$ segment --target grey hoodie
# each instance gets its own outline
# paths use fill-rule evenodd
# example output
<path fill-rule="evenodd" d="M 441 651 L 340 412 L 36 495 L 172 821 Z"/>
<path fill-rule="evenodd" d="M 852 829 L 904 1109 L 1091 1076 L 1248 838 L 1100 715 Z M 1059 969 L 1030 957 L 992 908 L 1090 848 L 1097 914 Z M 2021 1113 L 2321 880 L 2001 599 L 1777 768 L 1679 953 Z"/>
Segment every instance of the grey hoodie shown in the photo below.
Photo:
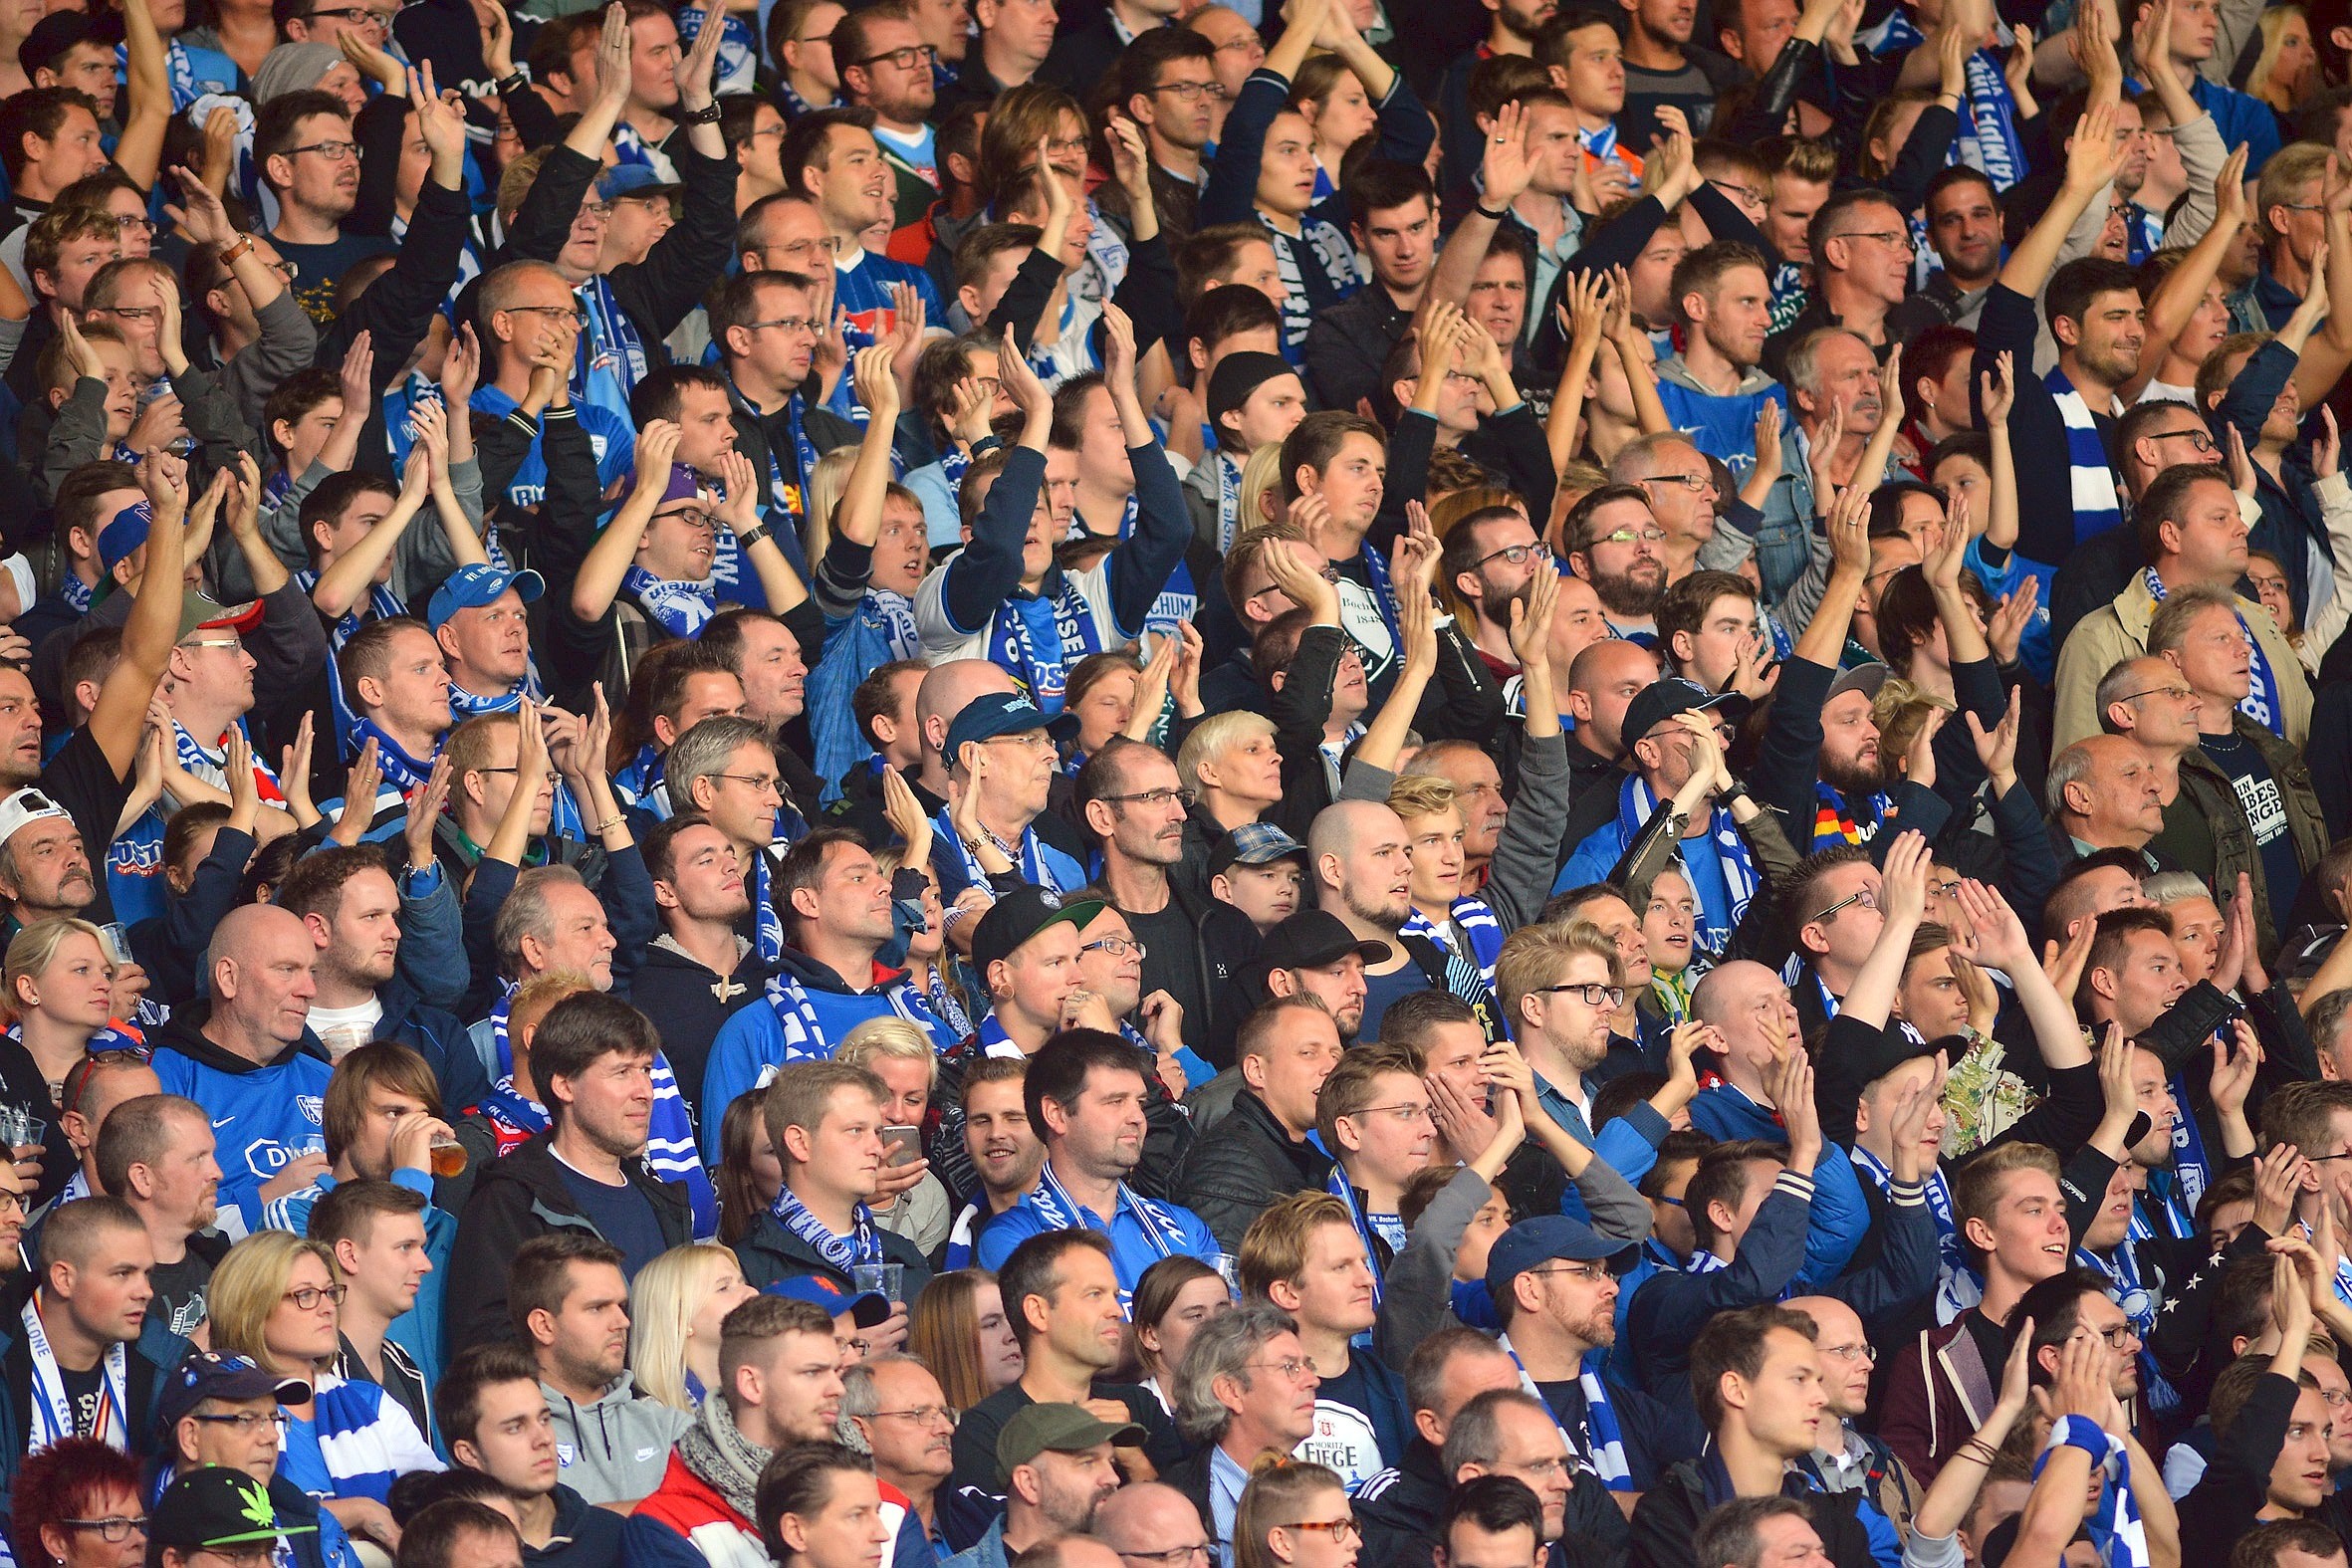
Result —
<path fill-rule="evenodd" d="M 542 1388 L 553 1417 L 561 1481 L 591 1503 L 634 1502 L 657 1490 L 667 1467 L 672 1445 L 695 1422 L 692 1414 L 635 1394 L 631 1374 L 625 1371 L 593 1404 L 583 1405 L 543 1381 Z"/>

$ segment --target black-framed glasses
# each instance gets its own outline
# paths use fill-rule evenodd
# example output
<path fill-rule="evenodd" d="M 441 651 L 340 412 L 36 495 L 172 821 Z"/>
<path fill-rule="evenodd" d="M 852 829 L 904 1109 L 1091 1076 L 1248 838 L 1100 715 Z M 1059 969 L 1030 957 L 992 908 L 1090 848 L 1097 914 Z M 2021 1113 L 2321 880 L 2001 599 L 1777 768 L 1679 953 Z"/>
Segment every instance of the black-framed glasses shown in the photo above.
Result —
<path fill-rule="evenodd" d="M 1166 93 L 1175 95 L 1180 102 L 1188 105 L 1200 102 L 1203 98 L 1224 99 L 1225 93 L 1221 83 L 1211 82 L 1173 82 L 1156 84 L 1149 90 L 1155 94 Z"/>
<path fill-rule="evenodd" d="M 142 215 L 117 215 L 116 220 L 119 231 L 124 233 L 141 232 L 151 235 L 156 231 L 156 224 L 150 219 Z"/>
<path fill-rule="evenodd" d="M 2194 449 L 2202 453 L 2212 453 L 2219 450 L 2219 445 L 2208 430 L 2201 426 L 2189 429 L 2150 433 L 2146 439 L 2157 440 L 2181 439 L 2188 441 Z"/>
<path fill-rule="evenodd" d="M 867 68 L 876 63 L 887 62 L 902 70 L 913 70 L 919 67 L 929 67 L 937 58 L 936 46 L 918 45 L 883 51 L 845 64 Z"/>
<path fill-rule="evenodd" d="M 1161 1564 L 1165 1568 L 1175 1568 L 1196 1558 L 1212 1557 L 1216 1549 L 1212 1543 L 1204 1543 L 1180 1546 L 1150 1552 L 1128 1551 L 1118 1553 L 1122 1558 L 1136 1562 Z"/>
<path fill-rule="evenodd" d="M 1858 904 L 1875 912 L 1879 907 L 1876 889 L 1865 887 L 1847 897 L 1836 901 L 1811 917 L 1807 923 L 1826 921 L 1847 907 Z"/>
<path fill-rule="evenodd" d="M 162 315 L 158 307 L 88 307 L 90 314 L 111 315 L 124 321 L 144 326 L 157 320 Z"/>
<path fill-rule="evenodd" d="M 1654 526 L 1647 529 L 1619 529 L 1598 537 L 1592 542 L 1596 545 L 1602 543 L 1628 545 L 1637 543 L 1660 544 L 1667 538 L 1665 531 Z"/>
<path fill-rule="evenodd" d="M 1715 482 L 1711 474 L 1670 473 L 1651 476 L 1640 481 L 1641 485 L 1674 485 L 1696 495 L 1714 488 Z"/>
<path fill-rule="evenodd" d="M 1473 563 L 1473 571 L 1496 560 L 1502 560 L 1515 566 L 1522 566 L 1545 548 L 1539 543 L 1531 542 L 1504 547 L 1481 558 Z"/>
<path fill-rule="evenodd" d="M 389 18 L 365 7 L 352 6 L 312 10 L 307 19 L 331 18 L 354 25 L 369 25 L 385 29 L 389 28 Z"/>
<path fill-rule="evenodd" d="M 1767 198 L 1763 192 L 1728 179 L 1715 178 L 1707 181 L 1729 197 L 1759 206 L 1768 205 Z"/>
<path fill-rule="evenodd" d="M 325 1287 L 299 1287 L 283 1292 L 281 1299 L 292 1304 L 300 1311 L 312 1311 L 326 1301 L 340 1307 L 348 1295 L 348 1285 L 338 1283 Z"/>
<path fill-rule="evenodd" d="M 1360 1542 L 1362 1538 L 1360 1527 L 1351 1516 L 1332 1520 L 1310 1520 L 1293 1521 L 1281 1527 L 1313 1532 L 1328 1532 L 1335 1546 L 1343 1546 L 1351 1541 Z"/>
<path fill-rule="evenodd" d="M 2102 1329 L 2093 1329 L 2085 1325 L 2078 1328 L 2076 1334 L 2091 1334 L 2104 1341 L 2110 1349 L 2122 1350 L 2139 1338 L 2136 1328 L 2128 1321 Z"/>
<path fill-rule="evenodd" d="M 1612 985 L 1590 984 L 1563 984 L 1533 989 L 1536 995 L 1577 995 L 1588 1006 L 1597 1008 L 1606 1007 L 1612 1009 L 1622 1006 L 1626 993 L 1623 987 Z"/>
<path fill-rule="evenodd" d="M 1131 951 L 1139 961 L 1148 955 L 1145 943 L 1137 939 L 1112 935 L 1082 944 L 1079 951 L 1083 953 L 1094 952 L 1103 952 L 1114 958 L 1122 958 Z"/>
<path fill-rule="evenodd" d="M 332 161 L 356 160 L 359 154 L 358 144 L 352 140 L 331 140 L 300 145 L 287 149 L 287 157 L 309 153 L 318 153 L 328 156 Z"/>
<path fill-rule="evenodd" d="M 1179 803 L 1189 808 L 1194 802 L 1194 791 L 1188 788 L 1176 787 L 1162 787 L 1134 793 L 1106 795 L 1095 797 L 1116 804 L 1137 804 L 1155 807 L 1164 807 L 1173 803 Z"/>
<path fill-rule="evenodd" d="M 64 1519 L 57 1522 L 71 1530 L 97 1532 L 103 1540 L 111 1544 L 119 1544 L 135 1533 L 143 1537 L 148 1533 L 149 1521 L 146 1515 L 134 1516 L 114 1515 L 98 1519 Z"/>
<path fill-rule="evenodd" d="M 483 767 L 473 771 L 484 774 L 513 775 L 520 777 L 522 770 L 518 767 Z M 546 782 L 553 783 L 558 781 L 560 776 L 557 770 L 551 768 L 544 771 L 543 777 Z"/>

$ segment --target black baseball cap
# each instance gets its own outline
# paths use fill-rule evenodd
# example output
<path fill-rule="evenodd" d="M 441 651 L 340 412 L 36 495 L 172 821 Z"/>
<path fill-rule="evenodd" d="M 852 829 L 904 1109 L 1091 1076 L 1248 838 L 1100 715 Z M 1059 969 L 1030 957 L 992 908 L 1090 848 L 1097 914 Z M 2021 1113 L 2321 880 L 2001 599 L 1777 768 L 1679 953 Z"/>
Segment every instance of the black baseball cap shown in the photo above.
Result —
<path fill-rule="evenodd" d="M 1369 964 L 1385 962 L 1392 954 L 1388 943 L 1370 939 L 1359 939 L 1338 917 L 1320 909 L 1306 909 L 1286 918 L 1267 933 L 1260 953 L 1264 970 L 1320 968 L 1334 963 L 1353 953 Z"/>
<path fill-rule="evenodd" d="M 1022 945 L 1055 924 L 1065 921 L 1081 929 L 1107 907 L 1101 899 L 1074 897 L 1065 899 L 1051 889 L 1027 885 L 998 898 L 977 924 L 972 937 L 971 959 L 985 987 L 989 967 L 996 961 L 1007 958 Z"/>
<path fill-rule="evenodd" d="M 1696 683 L 1679 677 L 1667 677 L 1654 682 L 1635 695 L 1627 706 L 1621 730 L 1622 744 L 1628 748 L 1675 715 L 1687 712 L 1712 712 L 1732 701 L 1730 694 L 1715 693 Z"/>
<path fill-rule="evenodd" d="M 244 1357 L 208 1351 L 191 1351 L 165 1379 L 155 1398 L 158 1424 L 167 1432 L 204 1400 L 243 1401 L 270 1398 L 283 1405 L 301 1405 L 312 1399 L 312 1387 L 302 1379 L 279 1377 Z"/>
<path fill-rule="evenodd" d="M 266 1485 L 240 1469 L 214 1465 L 185 1470 L 172 1481 L 149 1514 L 148 1531 L 150 1546 L 185 1551 L 274 1541 L 289 1535 L 316 1532 L 316 1525 L 289 1525 L 280 1523 Z"/>

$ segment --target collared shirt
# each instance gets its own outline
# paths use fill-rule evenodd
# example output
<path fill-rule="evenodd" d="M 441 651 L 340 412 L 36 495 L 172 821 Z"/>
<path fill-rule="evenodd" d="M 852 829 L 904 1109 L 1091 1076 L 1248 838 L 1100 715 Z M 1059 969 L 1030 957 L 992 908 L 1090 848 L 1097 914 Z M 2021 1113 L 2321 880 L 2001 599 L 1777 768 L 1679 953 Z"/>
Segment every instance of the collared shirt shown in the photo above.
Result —
<path fill-rule="evenodd" d="M 1219 1568 L 1234 1568 L 1234 1527 L 1239 1498 L 1249 1479 L 1249 1472 L 1220 1446 L 1211 1449 L 1210 1479 L 1211 1526 Z"/>

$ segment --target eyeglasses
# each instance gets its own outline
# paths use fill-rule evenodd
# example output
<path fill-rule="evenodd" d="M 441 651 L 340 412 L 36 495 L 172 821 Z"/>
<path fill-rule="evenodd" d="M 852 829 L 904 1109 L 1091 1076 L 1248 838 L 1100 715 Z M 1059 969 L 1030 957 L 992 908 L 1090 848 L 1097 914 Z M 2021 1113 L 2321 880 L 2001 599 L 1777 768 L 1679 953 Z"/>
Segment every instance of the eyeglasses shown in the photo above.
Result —
<path fill-rule="evenodd" d="M 2307 212 L 2322 212 L 2326 210 L 2323 204 L 2306 204 L 2281 202 L 2273 204 L 2290 211 Z"/>
<path fill-rule="evenodd" d="M 1317 573 L 1326 582 L 1336 584 L 1342 579 L 1336 563 L 1326 561 Z M 1270 582 L 1246 596 L 1246 602 L 1253 602 L 1269 593 L 1281 591 L 1279 582 Z"/>
<path fill-rule="evenodd" d="M 2086 1325 L 2077 1328 L 2075 1337 L 2089 1333 L 2102 1340 L 2112 1349 L 2121 1350 L 2139 1340 L 2137 1330 L 2127 1321 L 2102 1330 L 2091 1329 Z"/>
<path fill-rule="evenodd" d="M 118 1544 L 134 1533 L 143 1537 L 148 1533 L 149 1523 L 147 1516 L 128 1517 L 117 1515 L 99 1519 L 65 1519 L 57 1522 L 73 1530 L 98 1532 L 103 1540 L 111 1544 Z"/>
<path fill-rule="evenodd" d="M 585 325 L 588 320 L 588 312 L 582 306 L 563 307 L 518 305 L 504 308 L 510 314 L 540 314 Z"/>
<path fill-rule="evenodd" d="M 1162 787 L 1135 793 L 1098 796 L 1096 798 L 1115 803 L 1133 803 L 1159 808 L 1175 803 L 1180 803 L 1188 807 L 1194 802 L 1194 792 L 1188 788 L 1174 787 Z"/>
<path fill-rule="evenodd" d="M 708 777 L 736 782 L 747 785 L 755 794 L 775 796 L 782 799 L 781 780 L 775 775 L 753 776 L 720 773 Z"/>
<path fill-rule="evenodd" d="M 785 318 L 768 321 L 743 324 L 746 331 L 754 332 L 770 329 L 781 330 L 793 335 L 806 334 L 813 336 L 820 336 L 824 325 L 815 318 Z"/>
<path fill-rule="evenodd" d="M 1247 1364 L 1256 1369 L 1273 1372 L 1287 1379 L 1295 1381 L 1304 1376 L 1314 1374 L 1313 1362 L 1302 1358 L 1287 1358 L 1277 1362 L 1256 1362 Z"/>
<path fill-rule="evenodd" d="M 1620 529 L 1596 538 L 1592 543 L 1633 544 L 1638 542 L 1655 545 L 1663 542 L 1667 536 L 1662 529 L 1652 527 L 1644 530 Z"/>
<path fill-rule="evenodd" d="M 1564 1263 L 1560 1266 L 1527 1270 L 1536 1277 L 1563 1276 L 1589 1282 L 1596 1282 L 1606 1276 L 1605 1264 L 1595 1261 Z"/>
<path fill-rule="evenodd" d="M 274 1410 L 267 1413 L 242 1412 L 238 1413 L 192 1415 L 188 1418 L 201 1423 L 234 1427 L 240 1435 L 249 1435 L 264 1423 L 282 1428 L 287 1424 L 283 1411 Z"/>
<path fill-rule="evenodd" d="M 1102 952 L 1119 959 L 1132 951 L 1139 960 L 1146 956 L 1147 950 L 1143 942 L 1129 937 L 1108 936 L 1080 945 L 1080 953 Z"/>
<path fill-rule="evenodd" d="M 1847 907 L 1857 905 L 1874 911 L 1879 908 L 1877 891 L 1866 887 L 1843 899 L 1837 900 L 1810 918 L 1811 922 L 1826 921 Z"/>
<path fill-rule="evenodd" d="M 1604 1006 L 1612 1009 L 1622 1006 L 1626 994 L 1624 988 L 1612 985 L 1588 984 L 1565 984 L 1533 989 L 1537 995 L 1577 995 L 1588 1006 L 1598 1008 Z"/>
<path fill-rule="evenodd" d="M 339 1283 L 326 1287 L 300 1287 L 284 1292 L 282 1300 L 292 1303 L 299 1311 L 312 1311 L 325 1301 L 340 1306 L 348 1296 L 348 1285 Z"/>
<path fill-rule="evenodd" d="M 717 519 L 701 508 L 689 507 L 678 511 L 657 513 L 653 521 L 669 521 L 683 524 L 696 531 L 715 534 L 719 527 Z"/>
<path fill-rule="evenodd" d="M 1908 231 L 1850 231 L 1828 238 L 1859 238 L 1871 240 L 1910 252 L 1916 250 L 1916 243 Z"/>
<path fill-rule="evenodd" d="M 301 145 L 288 149 L 286 156 L 291 156 L 315 152 L 327 156 L 331 161 L 355 160 L 359 152 L 358 143 L 351 140 L 332 140 Z"/>
<path fill-rule="evenodd" d="M 851 66 L 868 67 L 876 63 L 887 62 L 901 70 L 913 70 L 919 67 L 928 67 L 936 58 L 937 52 L 935 46 L 919 45 L 885 51 L 846 63 Z"/>
<path fill-rule="evenodd" d="M 1685 473 L 1656 475 L 1639 481 L 1644 485 L 1675 485 L 1695 495 L 1715 488 L 1715 482 L 1711 474 L 1690 474 Z"/>
<path fill-rule="evenodd" d="M 520 777 L 522 770 L 518 767 L 484 767 L 473 771 L 485 774 L 496 774 L 500 775 L 511 774 Z M 542 776 L 547 783 L 554 783 L 561 777 L 555 769 L 547 769 Z"/>
<path fill-rule="evenodd" d="M 1214 46 L 1216 53 L 1239 52 L 1263 59 L 1265 53 L 1264 43 L 1254 31 Z"/>
<path fill-rule="evenodd" d="M 578 217 L 597 221 L 609 219 L 613 205 L 607 201 L 584 201 L 578 211 Z"/>
<path fill-rule="evenodd" d="M 1200 102 L 1204 97 L 1221 100 L 1226 96 L 1222 84 L 1211 82 L 1174 82 L 1157 84 L 1150 90 L 1154 93 L 1168 93 L 1176 95 L 1180 102 L 1188 105 Z"/>
<path fill-rule="evenodd" d="M 1335 1546 L 1344 1546 L 1351 1542 L 1360 1542 L 1362 1538 L 1359 1526 L 1351 1516 L 1333 1520 L 1316 1520 L 1294 1521 L 1281 1527 L 1315 1532 L 1328 1532 Z"/>
<path fill-rule="evenodd" d="M 153 322 L 162 314 L 156 307 L 92 307 L 92 314 L 113 315 L 126 322 L 144 326 Z"/>
<path fill-rule="evenodd" d="M 956 1427 L 960 1419 L 960 1412 L 944 1405 L 933 1405 L 923 1407 L 894 1411 L 877 1411 L 872 1414 L 876 1418 L 908 1419 L 921 1426 L 931 1426 L 943 1423 L 950 1428 Z"/>
<path fill-rule="evenodd" d="M 2185 685 L 2147 688 L 2112 700 L 2119 702 L 2135 702 L 2147 697 L 2160 695 L 2179 700 L 2191 698 L 2195 695 L 2194 690 Z"/>
<path fill-rule="evenodd" d="M 1871 1363 L 1875 1361 L 1875 1348 L 1866 1343 L 1817 1347 L 1821 1355 L 1833 1358 L 1853 1364 Z"/>
<path fill-rule="evenodd" d="M 389 18 L 363 7 L 342 7 L 315 10 L 308 14 L 310 18 L 332 18 L 355 25 L 370 25 L 382 28 L 388 26 Z"/>
<path fill-rule="evenodd" d="M 1767 205 L 1767 199 L 1764 193 L 1742 184 L 1724 179 L 1710 179 L 1709 183 L 1732 198 L 1760 206 Z"/>
<path fill-rule="evenodd" d="M 1056 749 L 1056 744 L 1050 736 L 1042 732 L 991 737 L 980 743 L 988 745 L 1010 745 L 1020 747 L 1026 750 L 1052 752 Z"/>
<path fill-rule="evenodd" d="M 2218 444 L 2206 428 L 2196 427 L 2188 429 L 2150 433 L 2146 438 L 2158 441 L 2176 439 L 2187 440 L 2198 452 L 2209 453 L 2219 450 Z"/>
<path fill-rule="evenodd" d="M 240 637 L 231 637 L 191 638 L 177 645 L 183 648 L 192 649 L 242 649 L 243 645 Z"/>
<path fill-rule="evenodd" d="M 1119 1552 L 1120 1557 L 1134 1561 L 1163 1564 L 1167 1568 L 1173 1568 L 1196 1557 L 1205 1559 L 1212 1556 L 1215 1549 L 1211 1543 L 1203 1543 L 1180 1546 L 1152 1552 Z"/>
<path fill-rule="evenodd" d="M 59 1109 L 64 1112 L 77 1110 L 90 1082 L 101 1067 L 116 1065 L 144 1065 L 152 1060 L 152 1048 L 144 1044 L 91 1052 L 70 1069 L 61 1087 Z"/>
<path fill-rule="evenodd" d="M 124 233 L 141 232 L 151 235 L 156 231 L 156 224 L 150 219 L 142 215 L 118 215 L 116 220 L 119 231 Z"/>
<path fill-rule="evenodd" d="M 1529 543 L 1505 547 L 1481 558 L 1473 563 L 1473 570 L 1497 560 L 1502 560 L 1515 566 L 1524 565 L 1543 548 L 1540 544 Z"/>

